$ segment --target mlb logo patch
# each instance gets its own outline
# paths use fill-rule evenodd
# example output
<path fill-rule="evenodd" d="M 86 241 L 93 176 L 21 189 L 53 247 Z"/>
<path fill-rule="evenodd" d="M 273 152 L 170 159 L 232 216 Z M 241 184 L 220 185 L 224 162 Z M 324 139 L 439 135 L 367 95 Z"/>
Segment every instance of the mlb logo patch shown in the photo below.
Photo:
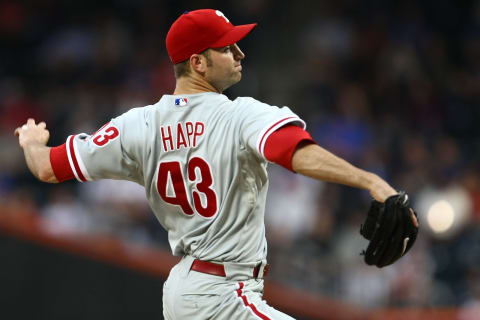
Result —
<path fill-rule="evenodd" d="M 183 106 L 187 105 L 188 100 L 186 99 L 188 98 L 176 98 L 175 101 L 175 105 L 178 106 Z"/>

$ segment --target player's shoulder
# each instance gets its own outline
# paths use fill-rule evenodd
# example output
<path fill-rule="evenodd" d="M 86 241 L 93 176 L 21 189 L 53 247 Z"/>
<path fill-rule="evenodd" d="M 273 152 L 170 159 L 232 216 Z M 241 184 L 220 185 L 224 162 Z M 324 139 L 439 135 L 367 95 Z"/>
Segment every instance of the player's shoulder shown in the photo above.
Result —
<path fill-rule="evenodd" d="M 267 106 L 269 105 L 252 97 L 237 97 L 236 99 L 232 101 L 234 103 L 240 105 L 246 105 L 244 106 L 260 104 L 263 105 L 267 105 Z"/>
<path fill-rule="evenodd" d="M 238 104 L 239 115 L 244 119 L 250 121 L 256 122 L 260 122 L 265 121 L 269 123 L 278 121 L 282 119 L 298 119 L 298 124 L 303 127 L 305 127 L 304 123 L 288 106 L 284 106 L 280 107 L 275 105 L 271 105 L 267 103 L 258 100 L 251 97 L 239 97 L 235 100 Z"/>
<path fill-rule="evenodd" d="M 248 112 L 247 110 L 256 110 L 270 107 L 271 106 L 267 104 L 256 99 L 252 97 L 247 96 L 241 96 L 243 97 L 238 97 L 233 100 L 232 103 L 236 108 L 238 110 L 244 110 Z"/>
<path fill-rule="evenodd" d="M 238 97 L 232 102 L 236 105 L 237 109 L 242 110 L 245 112 L 249 113 L 253 116 L 258 113 L 269 112 L 274 112 L 279 110 L 279 107 L 263 102 L 252 97 Z"/>
<path fill-rule="evenodd" d="M 155 105 L 148 105 L 146 106 L 138 107 L 134 107 L 127 110 L 121 114 L 116 117 L 115 120 L 126 120 L 144 118 L 155 109 Z"/>
<path fill-rule="evenodd" d="M 132 135 L 133 134 L 137 136 L 144 134 L 148 131 L 149 123 L 152 120 L 149 120 L 154 109 L 154 105 L 149 105 L 145 106 L 139 107 L 134 107 L 129 109 L 115 117 L 110 122 L 117 127 L 121 132 L 122 136 Z"/>

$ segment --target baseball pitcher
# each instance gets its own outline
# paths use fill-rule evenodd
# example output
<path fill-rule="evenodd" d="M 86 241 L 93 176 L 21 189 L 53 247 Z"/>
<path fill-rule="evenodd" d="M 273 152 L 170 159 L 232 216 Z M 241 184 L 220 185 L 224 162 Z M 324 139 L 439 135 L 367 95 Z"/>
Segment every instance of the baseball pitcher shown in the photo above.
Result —
<path fill-rule="evenodd" d="M 36 124 L 32 118 L 14 131 L 25 154 L 26 163 L 34 175 L 42 181 L 54 183 L 75 179 L 83 182 L 104 179 L 117 179 L 133 181 L 145 187 L 146 197 L 159 222 L 167 231 L 172 254 L 184 257 L 171 271 L 163 290 L 163 309 L 165 319 L 293 319 L 270 306 L 262 298 L 264 278 L 268 271 L 264 218 L 264 211 L 268 185 L 267 162 L 276 163 L 292 171 L 317 179 L 369 190 L 379 209 L 388 197 L 397 197 L 397 191 L 376 175 L 360 170 L 318 146 L 305 129 L 305 122 L 287 107 L 272 106 L 248 97 L 231 100 L 221 92 L 240 81 L 242 74 L 242 60 L 245 56 L 236 43 L 256 28 L 256 24 L 234 26 L 224 14 L 217 10 L 205 9 L 183 13 L 172 25 L 166 37 L 166 47 L 174 67 L 176 86 L 173 95 L 165 95 L 155 104 L 131 110 L 111 120 L 93 134 L 80 133 L 69 136 L 63 145 L 51 148 L 46 146 L 49 136 L 45 123 Z M 414 215 L 408 214 L 409 223 L 417 227 Z M 389 215 L 386 209 L 369 220 Z M 365 233 L 375 239 L 373 227 Z M 391 249 L 382 247 L 383 253 Z M 399 237 L 405 243 L 402 233 Z"/>

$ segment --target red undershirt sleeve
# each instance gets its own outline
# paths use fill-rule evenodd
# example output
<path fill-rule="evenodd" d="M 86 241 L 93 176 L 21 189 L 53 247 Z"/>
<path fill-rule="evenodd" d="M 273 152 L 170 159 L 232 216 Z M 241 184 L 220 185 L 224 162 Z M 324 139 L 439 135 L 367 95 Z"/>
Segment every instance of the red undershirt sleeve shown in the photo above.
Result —
<path fill-rule="evenodd" d="M 66 143 L 56 147 L 52 147 L 50 150 L 50 160 L 53 171 L 58 181 L 61 182 L 73 179 L 74 178 L 74 174 L 69 163 L 66 147 Z"/>
<path fill-rule="evenodd" d="M 293 172 L 291 161 L 296 148 L 300 142 L 306 141 L 311 143 L 315 143 L 311 136 L 308 132 L 301 128 L 292 124 L 284 126 L 272 133 L 268 138 L 265 144 L 264 153 L 265 156 L 268 161 L 278 164 Z"/>

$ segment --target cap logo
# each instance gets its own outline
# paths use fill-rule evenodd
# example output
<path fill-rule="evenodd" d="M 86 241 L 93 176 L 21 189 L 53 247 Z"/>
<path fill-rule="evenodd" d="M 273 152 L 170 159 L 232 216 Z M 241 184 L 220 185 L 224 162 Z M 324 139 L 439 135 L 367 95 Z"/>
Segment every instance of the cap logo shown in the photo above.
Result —
<path fill-rule="evenodd" d="M 226 21 L 228 23 L 230 22 L 222 12 L 218 10 L 215 11 L 216 13 L 219 17 L 223 17 Z"/>

